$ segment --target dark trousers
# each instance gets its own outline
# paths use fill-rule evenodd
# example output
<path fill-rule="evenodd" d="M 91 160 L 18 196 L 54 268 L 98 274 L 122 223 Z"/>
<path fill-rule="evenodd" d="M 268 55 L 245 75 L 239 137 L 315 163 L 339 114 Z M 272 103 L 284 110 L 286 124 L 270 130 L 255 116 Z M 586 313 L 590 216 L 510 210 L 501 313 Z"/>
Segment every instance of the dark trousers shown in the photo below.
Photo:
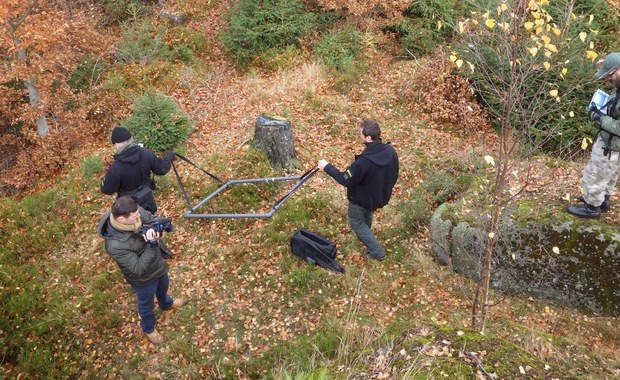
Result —
<path fill-rule="evenodd" d="M 382 246 L 376 238 L 371 229 L 373 215 L 373 211 L 366 210 L 366 209 L 351 202 L 349 202 L 348 211 L 349 223 L 360 241 L 367 247 L 369 256 L 376 258 L 383 258 L 386 253 Z"/>
<path fill-rule="evenodd" d="M 142 286 L 132 286 L 137 296 L 138 311 L 141 318 L 140 325 L 143 331 L 148 334 L 153 332 L 155 328 L 154 298 L 157 298 L 158 304 L 160 309 L 165 310 L 172 308 L 173 301 L 172 297 L 167 294 L 169 286 L 169 277 L 167 273 L 150 283 Z"/>

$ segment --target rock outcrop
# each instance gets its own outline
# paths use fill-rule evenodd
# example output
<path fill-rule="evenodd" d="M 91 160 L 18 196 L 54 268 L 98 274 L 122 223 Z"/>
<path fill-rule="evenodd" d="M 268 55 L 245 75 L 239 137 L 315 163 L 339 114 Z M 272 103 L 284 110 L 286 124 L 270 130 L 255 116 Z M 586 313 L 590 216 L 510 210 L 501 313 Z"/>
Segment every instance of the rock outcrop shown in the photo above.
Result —
<path fill-rule="evenodd" d="M 525 293 L 539 298 L 586 308 L 598 313 L 615 316 L 620 315 L 620 235 L 617 231 L 617 227 L 596 221 L 573 218 L 566 213 L 562 205 L 547 205 L 542 207 L 525 202 L 504 212 L 494 255 L 491 286 L 509 292 Z M 468 278 L 478 279 L 481 259 L 488 236 L 486 228 L 488 220 L 484 213 L 465 209 L 461 203 L 442 204 L 435 212 L 431 220 L 431 232 L 432 248 L 437 260 Z"/>

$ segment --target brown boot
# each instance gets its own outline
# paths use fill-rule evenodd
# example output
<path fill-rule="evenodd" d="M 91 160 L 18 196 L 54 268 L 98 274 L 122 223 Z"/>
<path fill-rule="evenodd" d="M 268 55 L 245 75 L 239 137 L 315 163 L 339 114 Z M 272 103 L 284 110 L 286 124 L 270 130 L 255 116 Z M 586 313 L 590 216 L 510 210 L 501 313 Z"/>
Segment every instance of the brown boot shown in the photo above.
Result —
<path fill-rule="evenodd" d="M 148 333 L 146 334 L 151 343 L 157 345 L 162 343 L 164 339 L 162 335 L 156 330 L 155 329 L 152 333 Z"/>

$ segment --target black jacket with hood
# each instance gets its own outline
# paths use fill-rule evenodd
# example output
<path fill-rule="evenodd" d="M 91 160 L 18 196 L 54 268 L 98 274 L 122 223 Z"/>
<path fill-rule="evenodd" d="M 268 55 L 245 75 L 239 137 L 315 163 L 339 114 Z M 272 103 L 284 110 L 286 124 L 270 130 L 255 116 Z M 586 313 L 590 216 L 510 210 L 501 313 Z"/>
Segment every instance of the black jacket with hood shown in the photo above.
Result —
<path fill-rule="evenodd" d="M 164 159 L 160 159 L 154 153 L 147 149 L 134 144 L 128 147 L 119 153 L 114 155 L 114 160 L 102 181 L 101 188 L 101 193 L 111 195 L 117 192 L 119 196 L 126 195 L 130 195 L 138 189 L 144 186 L 151 186 L 151 180 L 150 176 L 151 172 L 157 175 L 164 175 L 170 170 L 172 162 L 175 156 L 174 152 L 169 152 Z M 157 208 L 151 192 L 144 200 L 138 200 L 139 204 L 147 210 L 154 213 Z"/>
<path fill-rule="evenodd" d="M 374 211 L 386 205 L 390 200 L 393 188 L 398 178 L 399 172 L 399 163 L 397 154 L 391 145 L 382 143 L 380 140 L 367 143 L 365 149 L 360 155 L 356 155 L 355 159 L 345 171 L 341 172 L 332 164 L 326 165 L 324 171 L 339 183 L 347 188 L 347 197 L 349 201 L 370 211 Z"/>

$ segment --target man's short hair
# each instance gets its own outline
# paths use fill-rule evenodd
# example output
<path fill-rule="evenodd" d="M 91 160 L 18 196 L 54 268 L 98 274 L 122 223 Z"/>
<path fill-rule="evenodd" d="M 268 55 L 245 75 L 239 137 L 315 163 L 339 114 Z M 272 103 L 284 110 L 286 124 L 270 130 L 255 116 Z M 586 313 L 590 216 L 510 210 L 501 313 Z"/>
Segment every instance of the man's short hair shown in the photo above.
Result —
<path fill-rule="evenodd" d="M 364 136 L 370 136 L 374 142 L 374 140 L 380 140 L 381 138 L 381 132 L 379 124 L 375 121 L 371 119 L 364 119 L 361 124 L 363 137 Z"/>
<path fill-rule="evenodd" d="M 112 215 L 116 218 L 120 216 L 127 217 L 131 214 L 138 210 L 138 204 L 135 199 L 129 196 L 121 196 L 116 199 L 112 206 L 111 211 Z"/>

